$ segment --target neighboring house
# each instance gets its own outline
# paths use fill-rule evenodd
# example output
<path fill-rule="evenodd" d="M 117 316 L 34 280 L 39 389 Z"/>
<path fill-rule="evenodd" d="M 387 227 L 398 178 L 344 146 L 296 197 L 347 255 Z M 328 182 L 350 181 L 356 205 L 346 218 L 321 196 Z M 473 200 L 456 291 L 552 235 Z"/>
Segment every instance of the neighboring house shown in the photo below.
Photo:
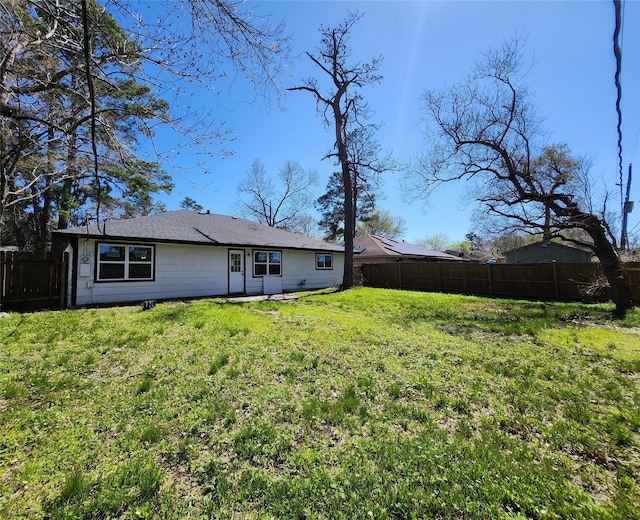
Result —
<path fill-rule="evenodd" d="M 564 263 L 590 263 L 593 255 L 592 252 L 555 242 L 541 241 L 517 248 L 503 253 L 507 264 L 540 263 L 549 263 L 553 262 Z"/>
<path fill-rule="evenodd" d="M 186 210 L 182 210 L 130 219 L 106 222 L 98 229 L 95 225 L 54 231 L 54 249 L 71 251 L 68 299 L 71 306 L 135 301 L 237 294 L 273 294 L 295 290 L 324 288 L 339 285 L 342 281 L 344 261 L 344 247 L 234 217 Z"/>
<path fill-rule="evenodd" d="M 375 235 L 366 235 L 354 237 L 354 263 L 358 264 L 371 263 L 430 261 L 464 261 L 463 259 L 445 253 L 391 238 Z"/>

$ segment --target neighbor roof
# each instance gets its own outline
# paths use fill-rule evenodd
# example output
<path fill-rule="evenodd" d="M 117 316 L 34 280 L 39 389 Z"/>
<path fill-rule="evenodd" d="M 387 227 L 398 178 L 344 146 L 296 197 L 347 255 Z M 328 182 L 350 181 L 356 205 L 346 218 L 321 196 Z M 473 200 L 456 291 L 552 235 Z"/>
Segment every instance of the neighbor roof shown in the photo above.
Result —
<path fill-rule="evenodd" d="M 543 241 L 538 241 L 515 248 L 510 250 L 503 253 L 504 254 L 512 253 L 518 251 L 524 251 L 529 249 L 533 249 L 551 247 L 557 249 L 564 249 L 570 251 L 575 251 L 579 252 L 593 256 L 593 252 L 580 247 L 571 246 L 563 243 L 541 240 Z"/>
<path fill-rule="evenodd" d="M 345 251 L 343 246 L 323 242 L 309 237 L 270 227 L 239 218 L 211 213 L 201 213 L 188 210 L 180 210 L 129 219 L 107 221 L 102 230 L 94 225 L 54 231 L 60 235 L 70 235 L 113 240 L 133 240 L 180 243 L 185 244 L 202 244 L 232 246 L 270 247 L 311 250 L 334 251 Z"/>
<path fill-rule="evenodd" d="M 460 260 L 460 258 L 438 251 L 426 248 L 422 246 L 412 244 L 392 238 L 375 235 L 365 235 L 354 238 L 354 248 L 358 257 L 402 256 L 423 257 L 445 260 Z"/>

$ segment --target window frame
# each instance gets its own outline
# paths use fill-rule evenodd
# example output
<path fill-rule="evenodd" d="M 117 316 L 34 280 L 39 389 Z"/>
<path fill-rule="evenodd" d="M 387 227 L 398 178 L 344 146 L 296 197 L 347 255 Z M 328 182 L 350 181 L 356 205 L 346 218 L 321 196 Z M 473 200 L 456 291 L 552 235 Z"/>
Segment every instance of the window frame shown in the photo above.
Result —
<path fill-rule="evenodd" d="M 96 241 L 95 252 L 95 272 L 94 280 L 96 283 L 151 282 L 155 281 L 156 248 L 154 244 L 115 242 L 100 242 Z M 105 246 L 119 248 L 124 248 L 124 258 L 120 260 L 109 261 L 101 260 L 101 248 Z M 103 270 L 102 265 L 123 265 L 123 277 L 119 278 L 106 278 L 102 277 Z M 150 250 L 151 257 L 150 261 L 137 261 L 131 258 L 132 248 L 142 248 Z M 140 277 L 131 277 L 131 266 L 150 266 L 150 276 L 142 278 Z"/>
<path fill-rule="evenodd" d="M 315 270 L 333 270 L 333 253 L 315 253 Z M 328 256 L 330 259 L 330 266 L 326 267 L 326 259 Z M 320 257 L 323 257 L 322 266 L 319 265 Z"/>
<path fill-rule="evenodd" d="M 260 249 L 252 249 L 252 275 L 254 278 L 275 277 L 282 277 L 282 269 L 283 259 L 282 250 Z M 260 253 L 266 253 L 266 262 L 256 262 L 256 256 Z M 265 266 L 265 274 L 257 274 L 256 269 L 256 265 Z M 279 274 L 270 274 L 270 266 L 279 266 Z M 279 262 L 272 262 L 270 261 L 272 253 L 277 253 L 279 256 Z"/>

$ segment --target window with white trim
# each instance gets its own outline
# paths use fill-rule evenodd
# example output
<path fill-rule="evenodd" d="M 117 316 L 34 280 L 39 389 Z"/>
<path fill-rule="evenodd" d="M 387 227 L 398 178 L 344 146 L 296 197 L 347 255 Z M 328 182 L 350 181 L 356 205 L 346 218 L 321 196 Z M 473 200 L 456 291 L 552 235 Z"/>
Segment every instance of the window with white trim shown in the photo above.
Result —
<path fill-rule="evenodd" d="M 97 247 L 97 258 L 96 281 L 130 281 L 153 280 L 154 276 L 154 254 L 155 250 L 154 246 L 144 245 L 99 243 Z"/>
<path fill-rule="evenodd" d="M 333 255 L 325 253 L 316 253 L 316 269 L 321 269 L 326 270 L 333 269 Z"/>
<path fill-rule="evenodd" d="M 255 250 L 253 253 L 253 272 L 255 277 L 266 276 L 281 276 L 282 255 L 281 251 L 259 251 Z"/>

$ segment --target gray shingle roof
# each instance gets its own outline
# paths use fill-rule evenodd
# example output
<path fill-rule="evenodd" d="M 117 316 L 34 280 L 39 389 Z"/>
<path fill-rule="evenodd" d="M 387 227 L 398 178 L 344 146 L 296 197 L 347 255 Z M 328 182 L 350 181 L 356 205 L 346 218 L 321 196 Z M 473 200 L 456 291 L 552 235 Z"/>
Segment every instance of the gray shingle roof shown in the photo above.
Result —
<path fill-rule="evenodd" d="M 517 251 L 525 251 L 529 249 L 545 248 L 548 247 L 555 248 L 561 250 L 573 251 L 577 251 L 594 256 L 592 251 L 579 247 L 571 246 L 567 244 L 556 242 L 543 241 L 538 241 L 528 244 L 503 252 L 503 254 L 511 253 Z"/>
<path fill-rule="evenodd" d="M 203 214 L 188 210 L 179 210 L 153 215 L 106 222 L 104 231 L 94 226 L 86 226 L 54 231 L 60 235 L 72 235 L 114 240 L 133 240 L 233 246 L 268 247 L 341 252 L 345 250 L 343 246 L 331 244 L 301 235 L 270 227 L 239 218 L 211 213 Z"/>

